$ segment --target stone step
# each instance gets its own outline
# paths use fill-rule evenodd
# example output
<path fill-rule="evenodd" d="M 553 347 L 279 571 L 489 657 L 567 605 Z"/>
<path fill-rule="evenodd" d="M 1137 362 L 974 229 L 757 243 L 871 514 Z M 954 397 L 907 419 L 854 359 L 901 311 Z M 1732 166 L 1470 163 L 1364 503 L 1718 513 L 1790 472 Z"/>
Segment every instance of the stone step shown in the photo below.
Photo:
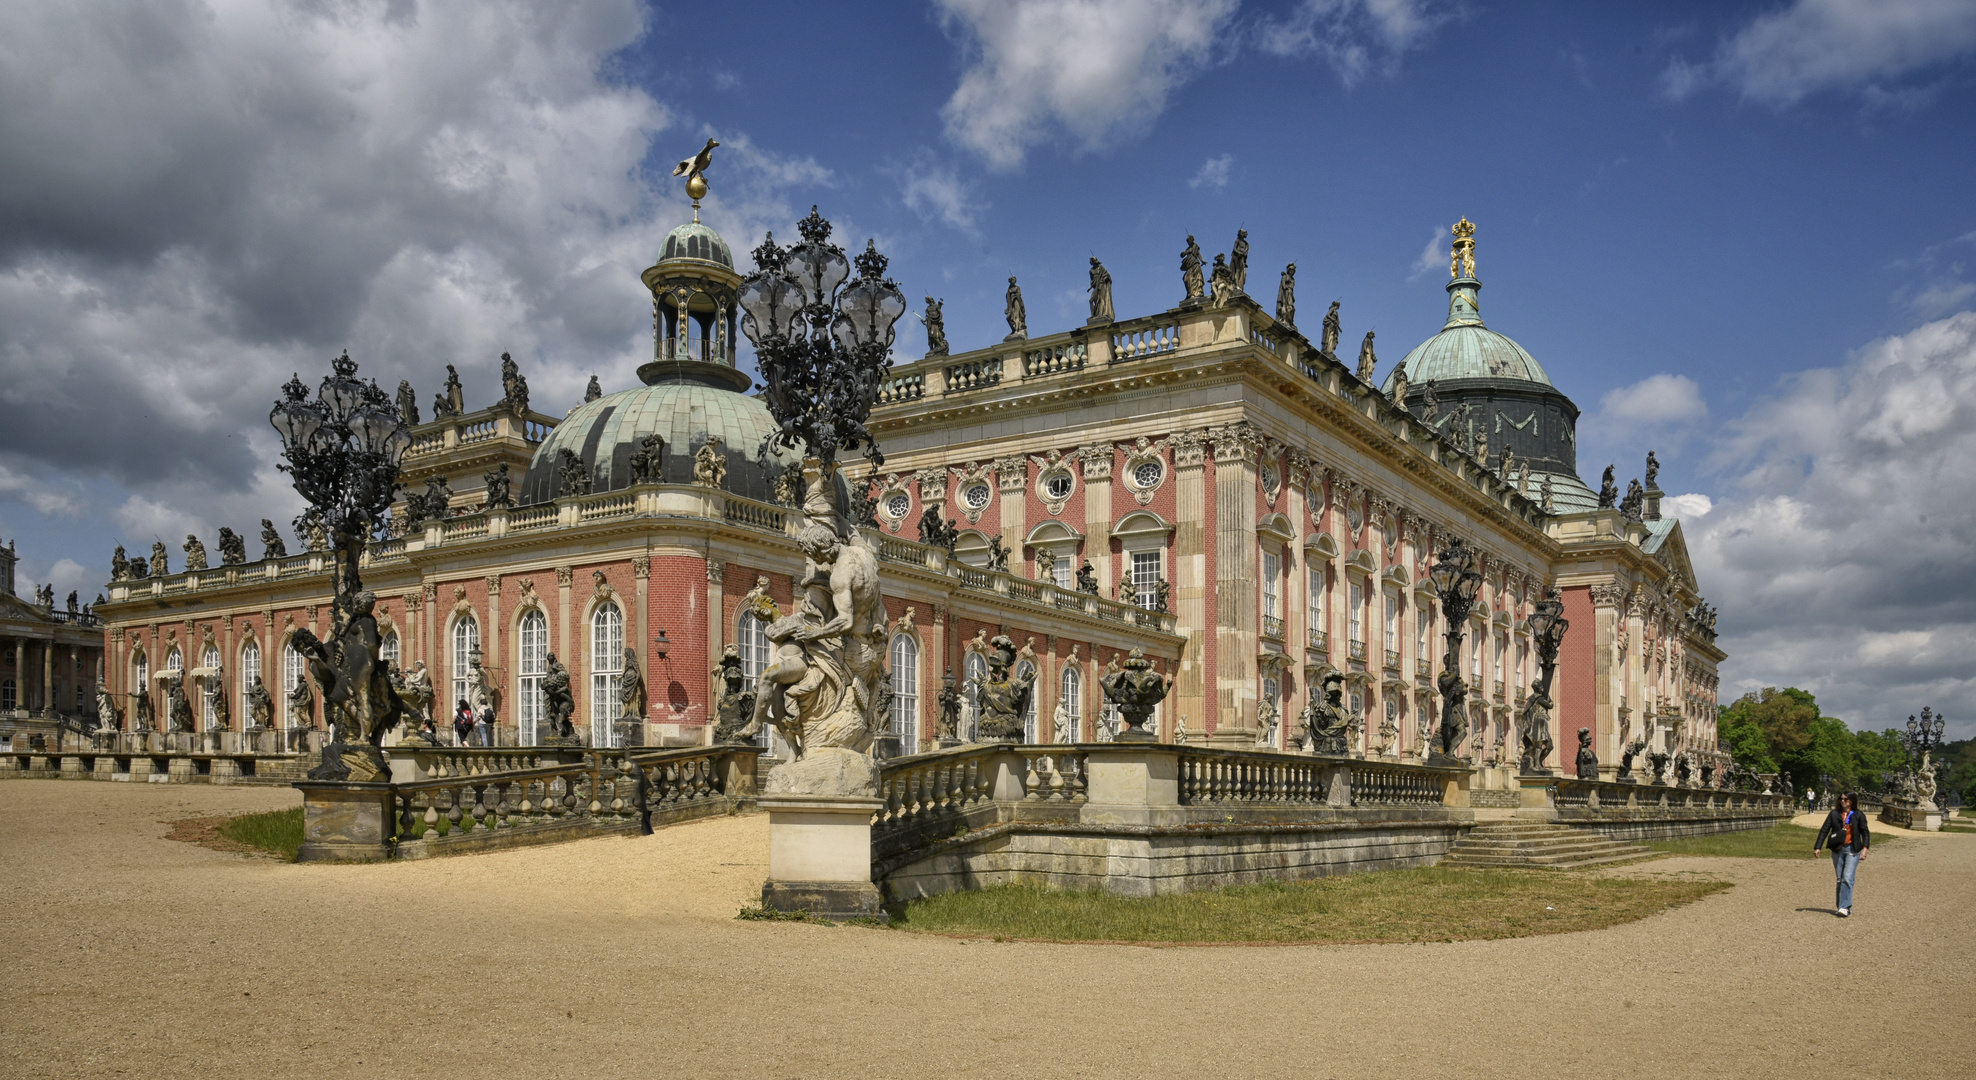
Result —
<path fill-rule="evenodd" d="M 1438 866 L 1461 869 L 1523 869 L 1572 870 L 1623 865 L 1638 862 L 1642 862 L 1665 857 L 1665 853 L 1641 850 L 1641 851 L 1606 854 L 1559 862 L 1536 862 L 1520 859 L 1489 857 L 1476 857 L 1451 855 L 1442 859 Z"/>
<path fill-rule="evenodd" d="M 1639 844 L 1613 840 L 1598 833 L 1553 823 L 1509 821 L 1478 825 L 1459 841 L 1439 865 L 1457 868 L 1505 868 L 1572 869 L 1616 865 L 1660 856 Z"/>

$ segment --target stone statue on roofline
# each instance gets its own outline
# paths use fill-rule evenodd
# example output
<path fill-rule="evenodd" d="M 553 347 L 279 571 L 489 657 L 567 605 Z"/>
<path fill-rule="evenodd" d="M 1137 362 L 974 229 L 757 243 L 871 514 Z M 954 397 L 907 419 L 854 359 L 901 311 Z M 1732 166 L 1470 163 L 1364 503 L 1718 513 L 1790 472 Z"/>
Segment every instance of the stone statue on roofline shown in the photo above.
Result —
<path fill-rule="evenodd" d="M 1238 228 L 1238 233 L 1231 250 L 1229 265 L 1229 274 L 1234 290 L 1240 292 L 1246 292 L 1246 277 L 1250 247 L 1246 230 Z"/>
<path fill-rule="evenodd" d="M 1358 359 L 1355 375 L 1362 382 L 1371 384 L 1376 367 L 1377 360 L 1374 348 L 1375 331 L 1368 331 L 1363 340 Z"/>
<path fill-rule="evenodd" d="M 1602 509 L 1615 508 L 1618 498 L 1618 489 L 1614 478 L 1615 466 L 1610 464 L 1603 471 L 1598 499 L 1598 507 Z"/>
<path fill-rule="evenodd" d="M 1391 392 L 1391 399 L 1395 405 L 1403 411 L 1410 412 L 1407 401 L 1410 386 L 1408 376 L 1403 363 L 1394 371 Z"/>
<path fill-rule="evenodd" d="M 1327 355 L 1335 357 L 1336 350 L 1341 338 L 1341 323 L 1340 312 L 1341 302 L 1333 300 L 1322 324 L 1320 351 Z"/>
<path fill-rule="evenodd" d="M 217 545 L 223 566 L 243 565 L 246 561 L 244 539 L 228 527 L 220 527 Z"/>
<path fill-rule="evenodd" d="M 1026 319 L 1026 309 L 1016 276 L 1011 275 L 1008 280 L 1008 287 L 1005 294 L 1005 318 L 1010 328 L 1010 332 L 1005 340 L 1018 340 L 1027 338 Z"/>
<path fill-rule="evenodd" d="M 1092 256 L 1090 260 L 1090 313 L 1089 326 L 1113 322 L 1115 317 L 1112 294 L 1112 277 L 1096 257 Z"/>
<path fill-rule="evenodd" d="M 1277 323 L 1295 330 L 1295 285 L 1296 263 L 1290 262 L 1281 273 L 1275 315 Z"/>
<path fill-rule="evenodd" d="M 111 582 L 118 582 L 126 580 L 131 576 L 130 565 L 125 549 L 122 545 L 117 545 L 114 550 L 111 562 Z"/>
<path fill-rule="evenodd" d="M 925 312 L 923 318 L 928 340 L 925 356 L 929 358 L 949 356 L 949 345 L 944 329 L 943 301 L 927 295 L 925 299 Z"/>
<path fill-rule="evenodd" d="M 529 412 L 529 389 L 525 377 L 520 373 L 518 365 L 507 352 L 501 354 L 501 373 L 504 395 L 502 403 L 519 415 Z"/>
<path fill-rule="evenodd" d="M 286 553 L 284 540 L 270 519 L 263 518 L 262 523 L 261 540 L 264 546 L 263 560 L 286 558 Z"/>
<path fill-rule="evenodd" d="M 154 541 L 149 567 L 151 576 L 165 576 L 170 572 L 168 568 L 168 551 L 163 541 Z"/>
<path fill-rule="evenodd" d="M 1215 257 L 1209 281 L 1210 290 L 1213 302 L 1217 306 L 1224 306 L 1230 302 L 1237 291 L 1232 274 L 1226 262 L 1225 254 L 1218 253 Z"/>
<path fill-rule="evenodd" d="M 1203 271 L 1204 263 L 1203 256 L 1194 236 L 1189 235 L 1181 257 L 1181 266 L 1185 291 L 1184 303 L 1198 303 L 1204 298 L 1205 284 Z"/>
<path fill-rule="evenodd" d="M 449 415 L 458 416 L 465 414 L 463 389 L 455 365 L 447 364 L 448 375 L 444 385 L 444 389 Z"/>
<path fill-rule="evenodd" d="M 603 393 L 598 375 L 592 374 L 588 380 L 583 399 L 586 404 L 602 397 Z"/>
<path fill-rule="evenodd" d="M 1660 464 L 1654 451 L 1650 449 L 1647 454 L 1645 472 L 1645 486 L 1650 489 L 1657 487 L 1657 480 Z"/>
<path fill-rule="evenodd" d="M 416 398 L 416 392 L 408 380 L 401 380 L 396 393 L 396 402 L 401 422 L 408 428 L 417 426 L 422 422 Z"/>
<path fill-rule="evenodd" d="M 486 509 L 495 509 L 508 508 L 514 505 L 511 490 L 510 464 L 502 462 L 494 469 L 484 474 L 483 478 L 486 488 L 485 503 Z"/>
<path fill-rule="evenodd" d="M 694 483 L 700 486 L 724 490 L 727 468 L 725 456 L 721 451 L 723 441 L 719 436 L 709 433 L 695 454 L 693 474 Z"/>

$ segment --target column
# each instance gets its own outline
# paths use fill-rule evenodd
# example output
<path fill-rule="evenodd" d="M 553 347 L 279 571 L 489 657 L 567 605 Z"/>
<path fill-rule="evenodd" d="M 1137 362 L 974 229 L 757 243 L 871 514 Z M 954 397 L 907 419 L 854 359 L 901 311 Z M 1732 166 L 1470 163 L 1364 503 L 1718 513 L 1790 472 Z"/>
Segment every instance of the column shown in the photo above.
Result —
<path fill-rule="evenodd" d="M 1206 607 L 1207 585 L 1205 478 L 1205 433 L 1197 431 L 1183 431 L 1170 434 L 1176 489 L 1173 589 L 1176 602 L 1178 630 L 1188 638 L 1181 657 L 1170 702 L 1168 728 L 1172 730 L 1179 716 L 1187 716 L 1191 730 L 1202 731 L 1208 721 L 1204 643 L 1210 627 Z M 1092 660 L 1093 672 L 1103 668 L 1094 646 Z"/>
<path fill-rule="evenodd" d="M 487 626 L 483 639 L 483 663 L 489 670 L 489 678 L 503 693 L 503 704 L 506 704 L 506 684 L 500 674 L 513 669 L 504 664 L 501 649 L 501 627 L 500 600 L 501 578 L 499 574 L 485 575 L 488 611 Z M 518 731 L 518 721 L 511 717 L 508 723 Z M 498 746 L 500 739 L 491 731 L 490 736 Z"/>
<path fill-rule="evenodd" d="M 573 568 L 569 566 L 560 566 L 555 568 L 558 586 L 557 654 L 567 667 L 570 657 L 570 618 Z"/>
<path fill-rule="evenodd" d="M 1261 438 L 1244 422 L 1214 430 L 1215 487 L 1216 637 L 1216 718 L 1212 742 L 1243 747 L 1253 743 L 1258 690 L 1257 655 L 1259 640 L 1258 558 L 1256 528 L 1257 472 Z"/>
<path fill-rule="evenodd" d="M 726 563 L 709 555 L 706 566 L 706 639 L 708 643 L 707 662 L 705 666 L 710 667 L 719 658 L 724 647 L 724 578 Z M 710 683 L 708 691 L 708 722 L 705 726 L 705 739 L 711 740 L 716 726 L 711 715 L 715 693 Z"/>
<path fill-rule="evenodd" d="M 649 723 L 654 697 L 650 663 L 652 630 L 649 621 L 648 591 L 650 563 L 649 556 L 638 556 L 631 559 L 635 582 L 636 629 L 627 629 L 626 644 L 636 649 L 639 656 L 645 658 L 640 675 L 645 681 L 645 721 Z M 645 745 L 652 745 L 654 741 L 647 727 Z M 643 641 L 634 638 L 633 634 L 642 635 Z"/>
<path fill-rule="evenodd" d="M 15 638 L 14 643 L 14 661 L 13 668 L 16 687 L 15 708 L 24 710 L 28 708 L 28 681 L 27 676 L 25 638 Z"/>

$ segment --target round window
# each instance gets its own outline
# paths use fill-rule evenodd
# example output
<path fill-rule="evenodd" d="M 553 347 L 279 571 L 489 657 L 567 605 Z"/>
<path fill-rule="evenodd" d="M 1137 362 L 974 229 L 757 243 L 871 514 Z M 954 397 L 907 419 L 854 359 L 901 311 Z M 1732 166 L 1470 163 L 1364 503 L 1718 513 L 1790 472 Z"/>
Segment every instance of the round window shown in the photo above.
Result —
<path fill-rule="evenodd" d="M 896 519 L 902 519 L 907 515 L 910 509 L 910 497 L 902 492 L 894 495 L 887 499 L 885 505 L 887 514 Z"/>
<path fill-rule="evenodd" d="M 968 507 L 975 509 L 980 509 L 986 506 L 991 498 L 991 489 L 985 484 L 976 484 L 965 489 L 962 493 L 963 500 Z"/>
<path fill-rule="evenodd" d="M 1071 495 L 1073 484 L 1072 477 L 1064 472 L 1048 476 L 1044 481 L 1044 487 L 1049 496 L 1054 499 L 1066 499 Z"/>
<path fill-rule="evenodd" d="M 1134 479 L 1137 485 L 1142 488 L 1152 488 L 1158 485 L 1163 475 L 1163 465 L 1157 461 L 1148 461 L 1137 466 L 1134 471 Z"/>

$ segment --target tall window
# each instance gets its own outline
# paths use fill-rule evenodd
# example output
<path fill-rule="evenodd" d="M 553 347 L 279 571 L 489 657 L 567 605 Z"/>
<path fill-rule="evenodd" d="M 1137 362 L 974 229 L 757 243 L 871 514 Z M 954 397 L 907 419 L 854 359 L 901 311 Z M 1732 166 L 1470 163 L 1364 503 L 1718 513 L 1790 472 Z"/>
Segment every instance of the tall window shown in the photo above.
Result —
<path fill-rule="evenodd" d="M 211 728 L 217 720 L 217 714 L 214 695 L 201 693 L 202 728 Z M 215 671 L 220 667 L 221 659 L 217 646 L 209 646 L 203 651 L 201 667 L 210 671 Z M 214 680 L 218 676 L 205 676 L 206 680 Z"/>
<path fill-rule="evenodd" d="M 1350 639 L 1353 643 L 1361 644 L 1365 641 L 1364 622 L 1365 590 L 1363 585 L 1354 580 L 1350 586 L 1349 630 Z"/>
<path fill-rule="evenodd" d="M 1519 641 L 1516 648 L 1516 682 L 1518 690 L 1521 691 L 1527 687 L 1529 681 L 1528 674 L 1528 655 L 1529 649 L 1526 643 Z"/>
<path fill-rule="evenodd" d="M 737 628 L 737 642 L 743 667 L 744 687 L 755 687 L 763 670 L 768 666 L 770 653 L 763 620 L 751 612 L 744 612 L 739 618 Z M 758 744 L 773 749 L 776 744 L 773 726 L 765 723 L 756 736 Z"/>
<path fill-rule="evenodd" d="M 1082 740 L 1082 676 L 1077 663 L 1066 663 L 1060 677 L 1058 713 L 1067 721 L 1067 741 L 1076 742 Z"/>
<path fill-rule="evenodd" d="M 174 648 L 169 651 L 165 664 L 165 670 L 171 672 L 183 672 L 183 661 L 180 649 Z"/>
<path fill-rule="evenodd" d="M 446 712 L 450 713 L 457 708 L 458 702 L 471 698 L 471 657 L 479 649 L 480 637 L 477 620 L 473 615 L 467 614 L 459 619 L 454 625 L 451 636 L 451 698 L 446 704 Z"/>
<path fill-rule="evenodd" d="M 1485 628 L 1478 626 L 1472 626 L 1470 636 L 1470 674 L 1472 679 L 1481 681 L 1483 673 L 1483 660 Z"/>
<path fill-rule="evenodd" d="M 918 667 L 919 659 L 918 643 L 911 635 L 902 633 L 894 636 L 890 650 L 890 664 L 893 693 L 890 723 L 892 733 L 899 738 L 902 755 L 916 754 L 919 725 Z"/>
<path fill-rule="evenodd" d="M 546 618 L 540 610 L 528 610 L 520 621 L 517 638 L 518 650 L 518 703 L 517 714 L 520 744 L 528 747 L 537 744 L 540 724 L 545 714 L 542 684 L 546 671 L 548 639 Z"/>
<path fill-rule="evenodd" d="M 401 649 L 399 634 L 395 630 L 385 634 L 382 638 L 380 644 L 380 657 L 390 662 L 391 670 L 396 670 L 400 667 Z"/>
<path fill-rule="evenodd" d="M 1397 594 L 1389 591 L 1384 594 L 1384 611 L 1385 619 L 1384 646 L 1385 650 L 1396 653 L 1400 649 L 1399 628 L 1399 620 L 1400 602 Z"/>
<path fill-rule="evenodd" d="M 9 678 L 0 682 L 0 709 L 14 709 L 18 707 L 18 692 L 16 680 Z"/>
<path fill-rule="evenodd" d="M 1136 601 L 1141 608 L 1156 607 L 1158 584 L 1162 577 L 1162 552 L 1158 550 L 1133 552 L 1131 558 L 1132 583 Z"/>
<path fill-rule="evenodd" d="M 1074 573 L 1076 564 L 1075 553 L 1071 552 L 1059 556 L 1052 566 L 1052 580 L 1057 587 L 1065 589 L 1075 588 Z"/>
<path fill-rule="evenodd" d="M 623 709 L 618 699 L 623 669 L 624 629 L 621 609 L 613 602 L 606 602 L 596 609 L 592 617 L 589 661 L 591 698 L 592 745 L 598 747 L 617 746 L 614 721 Z"/>
<path fill-rule="evenodd" d="M 1498 633 L 1495 638 L 1494 663 L 1495 678 L 1502 681 L 1506 678 L 1507 637 L 1506 633 Z"/>
<path fill-rule="evenodd" d="M 1281 618 L 1278 580 L 1280 573 L 1280 555 L 1272 551 L 1265 551 L 1262 556 L 1262 597 L 1263 613 L 1266 617 Z"/>
<path fill-rule="evenodd" d="M 1415 606 L 1416 654 L 1418 660 L 1431 660 L 1430 645 L 1430 638 L 1432 618 L 1431 611 L 1425 604 Z"/>
<path fill-rule="evenodd" d="M 150 693 L 148 658 L 142 650 L 138 650 L 133 653 L 132 664 L 132 677 L 131 690 L 136 693 L 146 694 Z"/>
<path fill-rule="evenodd" d="M 246 693 L 250 690 L 256 679 L 261 677 L 262 671 L 261 651 L 257 642 L 251 639 L 243 646 L 240 665 L 241 673 L 240 689 L 243 705 L 242 713 L 245 713 L 244 705 Z"/>
<path fill-rule="evenodd" d="M 291 644 L 285 644 L 283 654 L 283 674 L 280 695 L 281 701 L 275 706 L 282 716 L 288 718 L 282 726 L 309 726 L 295 719 L 287 705 L 286 699 L 306 678 L 307 671 L 305 657 Z"/>
<path fill-rule="evenodd" d="M 1324 568 L 1314 565 L 1308 571 L 1308 584 L 1307 609 L 1310 621 L 1310 627 L 1328 633 L 1329 629 L 1327 617 L 1327 594 Z"/>

